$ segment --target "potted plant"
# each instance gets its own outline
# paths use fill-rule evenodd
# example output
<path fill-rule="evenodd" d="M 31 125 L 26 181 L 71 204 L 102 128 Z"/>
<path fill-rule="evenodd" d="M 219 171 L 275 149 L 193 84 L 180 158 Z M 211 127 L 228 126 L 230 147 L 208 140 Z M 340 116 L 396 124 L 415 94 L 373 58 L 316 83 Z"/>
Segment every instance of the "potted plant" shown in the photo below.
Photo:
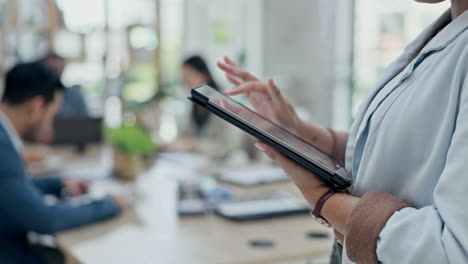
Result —
<path fill-rule="evenodd" d="M 117 128 L 107 128 L 105 134 L 108 141 L 113 147 L 114 170 L 118 177 L 129 180 L 133 180 L 141 171 L 143 167 L 143 158 L 144 156 L 155 152 L 157 148 L 148 133 L 139 127 L 134 125 L 127 125 L 125 124 Z"/>

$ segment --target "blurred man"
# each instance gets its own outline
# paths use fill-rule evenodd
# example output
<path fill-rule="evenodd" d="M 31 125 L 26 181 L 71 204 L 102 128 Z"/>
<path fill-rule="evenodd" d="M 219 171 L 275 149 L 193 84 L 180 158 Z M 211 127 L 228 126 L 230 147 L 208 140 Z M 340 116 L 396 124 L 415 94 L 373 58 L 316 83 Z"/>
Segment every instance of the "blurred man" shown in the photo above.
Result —
<path fill-rule="evenodd" d="M 76 85 L 69 87 L 65 87 L 63 90 L 63 102 L 60 106 L 57 116 L 60 117 L 77 117 L 89 116 L 88 108 L 84 97 L 80 85 Z M 29 136 L 28 134 L 28 139 L 38 143 L 49 144 L 54 140 L 55 133 L 53 127 L 53 122 L 49 123 L 45 123 L 34 131 L 33 130 Z M 54 53 L 50 53 L 40 60 L 40 62 L 47 66 L 61 78 L 64 70 L 66 66 L 66 62 L 64 58 Z"/>
<path fill-rule="evenodd" d="M 57 116 L 63 117 L 70 116 L 88 116 L 89 114 L 88 107 L 85 99 L 83 95 L 81 85 L 73 85 L 64 89 L 63 103 L 60 108 Z M 41 60 L 41 61 L 49 67 L 61 78 L 61 77 L 66 66 L 66 62 L 64 58 L 54 53 L 50 53 Z"/>
<path fill-rule="evenodd" d="M 117 215 L 124 204 L 121 198 L 108 198 L 92 202 L 86 205 L 76 206 L 63 202 L 52 205 L 46 204 L 43 200 L 42 194 L 51 194 L 60 197 L 61 193 L 81 194 L 87 191 L 88 185 L 84 182 L 62 180 L 58 178 L 36 179 L 29 179 L 21 156 L 23 147 L 21 137 L 51 121 L 55 115 L 61 104 L 63 87 L 55 73 L 41 63 L 29 63 L 16 66 L 7 73 L 2 100 L 0 104 L 0 247 L 0 263 L 44 263 L 43 259 L 32 249 L 27 240 L 27 232 L 31 231 L 44 234 L 49 234 L 90 223 Z"/>

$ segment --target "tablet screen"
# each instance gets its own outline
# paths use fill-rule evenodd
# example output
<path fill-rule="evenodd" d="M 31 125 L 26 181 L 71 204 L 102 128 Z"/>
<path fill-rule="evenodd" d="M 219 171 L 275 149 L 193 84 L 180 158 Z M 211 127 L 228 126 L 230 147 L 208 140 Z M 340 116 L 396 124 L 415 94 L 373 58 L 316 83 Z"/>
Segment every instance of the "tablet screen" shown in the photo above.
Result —
<path fill-rule="evenodd" d="M 196 91 L 208 98 L 210 103 L 217 108 L 248 125 L 252 128 L 259 130 L 273 138 L 278 142 L 300 155 L 311 162 L 328 171 L 333 173 L 342 167 L 342 163 L 336 160 L 312 145 L 296 136 L 259 114 L 247 107 L 237 102 L 225 95 L 206 85 L 195 89 Z"/>

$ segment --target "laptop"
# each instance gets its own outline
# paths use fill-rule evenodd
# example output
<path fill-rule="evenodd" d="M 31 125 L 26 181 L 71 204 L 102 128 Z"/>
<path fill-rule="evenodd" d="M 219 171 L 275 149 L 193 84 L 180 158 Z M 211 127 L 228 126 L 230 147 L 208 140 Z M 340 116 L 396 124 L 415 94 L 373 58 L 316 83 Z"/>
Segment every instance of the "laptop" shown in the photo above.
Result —
<path fill-rule="evenodd" d="M 56 145 L 84 145 L 102 142 L 103 134 L 103 118 L 99 117 L 75 116 L 57 117 L 54 122 L 54 128 L 55 134 L 53 144 Z"/>

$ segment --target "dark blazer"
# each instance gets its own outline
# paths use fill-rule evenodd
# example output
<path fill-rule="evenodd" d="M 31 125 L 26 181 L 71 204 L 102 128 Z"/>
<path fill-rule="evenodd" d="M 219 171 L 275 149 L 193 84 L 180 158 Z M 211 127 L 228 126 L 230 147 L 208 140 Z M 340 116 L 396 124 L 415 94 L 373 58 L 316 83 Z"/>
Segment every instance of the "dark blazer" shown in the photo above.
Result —
<path fill-rule="evenodd" d="M 59 178 L 39 179 L 29 179 L 22 159 L 15 149 L 4 127 L 0 123 L 0 263 L 13 263 L 23 264 L 42 263 L 41 259 L 31 251 L 27 238 L 27 232 L 31 231 L 43 234 L 52 234 L 59 231 L 88 224 L 116 215 L 120 209 L 112 199 L 105 199 L 79 206 L 75 206 L 64 202 L 60 202 L 54 205 L 47 205 L 43 200 L 43 194 L 52 194 L 59 195 L 62 187 L 62 182 Z"/>

